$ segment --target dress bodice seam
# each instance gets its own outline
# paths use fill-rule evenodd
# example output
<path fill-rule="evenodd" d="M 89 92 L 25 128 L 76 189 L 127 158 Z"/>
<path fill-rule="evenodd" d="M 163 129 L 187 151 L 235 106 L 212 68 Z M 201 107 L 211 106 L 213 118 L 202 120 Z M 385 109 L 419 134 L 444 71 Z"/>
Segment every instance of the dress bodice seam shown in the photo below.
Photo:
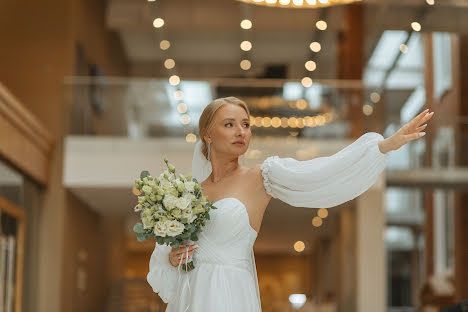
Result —
<path fill-rule="evenodd" d="M 258 232 L 251 226 L 250 222 L 250 218 L 248 213 L 247 210 L 246 206 L 242 201 L 235 197 L 225 197 L 213 202 L 213 205 L 224 200 L 231 199 L 235 200 L 240 204 L 243 206 L 243 210 L 247 217 L 247 220 L 248 228 L 256 234 L 254 235 L 258 235 Z"/>

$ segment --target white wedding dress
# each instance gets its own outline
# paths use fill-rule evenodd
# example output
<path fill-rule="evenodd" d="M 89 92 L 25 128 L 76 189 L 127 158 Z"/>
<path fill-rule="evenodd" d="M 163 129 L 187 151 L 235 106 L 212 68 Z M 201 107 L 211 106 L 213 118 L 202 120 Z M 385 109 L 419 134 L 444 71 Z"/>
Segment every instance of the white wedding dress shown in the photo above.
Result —
<path fill-rule="evenodd" d="M 184 272 L 171 265 L 167 257 L 172 247 L 156 245 L 150 260 L 147 280 L 154 290 L 168 305 L 166 312 L 261 312 L 260 298 L 253 249 L 257 235 L 256 231 L 250 226 L 248 213 L 244 205 L 238 198 L 226 197 L 214 203 L 217 208 L 210 213 L 211 218 L 201 233 L 197 243 L 199 247 L 194 254 L 195 269 L 189 272 Z M 377 142 L 384 138 L 378 133 L 367 133 L 341 151 L 329 157 L 323 157 L 301 162 L 291 158 L 268 157 L 261 166 L 264 186 L 268 194 L 293 206 L 317 208 L 327 208 L 335 206 L 357 197 L 370 187 L 385 168 L 387 157 L 378 148 Z"/>

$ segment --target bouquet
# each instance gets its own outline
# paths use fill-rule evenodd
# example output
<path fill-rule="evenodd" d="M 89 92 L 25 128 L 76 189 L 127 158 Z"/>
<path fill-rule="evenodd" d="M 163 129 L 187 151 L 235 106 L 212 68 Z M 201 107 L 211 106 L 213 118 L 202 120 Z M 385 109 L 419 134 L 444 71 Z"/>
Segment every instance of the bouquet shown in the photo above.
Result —
<path fill-rule="evenodd" d="M 165 244 L 177 249 L 183 244 L 197 241 L 200 233 L 206 221 L 210 219 L 209 211 L 217 208 L 201 194 L 201 185 L 190 174 L 185 176 L 183 175 L 176 176 L 175 167 L 169 163 L 165 156 L 164 160 L 167 166 L 167 170 L 160 174 L 158 178 L 152 177 L 148 171 L 141 171 L 140 178 L 135 180 L 135 186 L 138 196 L 138 203 L 135 208 L 135 212 L 139 212 L 142 222 L 138 222 L 133 229 L 137 237 L 138 241 L 144 241 L 150 237 L 154 237 L 156 242 L 161 245 Z M 184 271 L 189 271 L 195 268 L 192 260 L 186 264 L 181 265 Z"/>

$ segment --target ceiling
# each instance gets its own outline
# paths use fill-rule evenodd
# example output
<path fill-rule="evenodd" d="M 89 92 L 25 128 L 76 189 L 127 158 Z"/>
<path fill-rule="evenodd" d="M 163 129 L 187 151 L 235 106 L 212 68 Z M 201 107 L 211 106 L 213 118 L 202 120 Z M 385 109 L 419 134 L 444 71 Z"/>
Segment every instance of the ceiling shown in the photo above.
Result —
<path fill-rule="evenodd" d="M 266 64 L 285 64 L 288 68 L 288 78 L 301 78 L 305 73 L 304 62 L 313 57 L 319 66 L 313 74 L 315 78 L 336 78 L 336 54 L 338 37 L 344 30 L 344 5 L 320 9 L 289 9 L 273 8 L 247 4 L 232 0 L 159 0 L 154 2 L 127 0 L 110 0 L 107 12 L 107 25 L 119 33 L 127 55 L 132 65 L 133 74 L 139 76 L 164 76 L 168 73 L 161 64 L 168 57 L 175 59 L 178 72 L 184 77 L 218 77 L 257 76 L 262 74 Z M 419 21 L 423 27 L 423 31 L 468 32 L 468 21 L 465 17 L 468 12 L 468 5 L 462 0 L 436 1 L 436 5 L 430 6 L 422 0 L 377 0 L 363 2 L 365 7 L 365 58 L 369 58 L 384 30 L 409 30 L 411 21 Z M 248 74 L 239 69 L 239 62 L 246 53 L 242 54 L 239 45 L 242 40 L 250 40 L 254 45 L 248 56 L 253 65 Z M 315 40 L 322 44 L 322 50 L 314 55 L 308 48 L 309 43 Z M 244 18 L 252 19 L 253 28 L 247 31 L 241 29 L 239 23 Z M 314 24 L 322 18 L 329 24 L 325 31 L 318 31 Z M 164 39 L 169 40 L 172 44 L 168 51 L 159 50 L 159 42 Z M 151 25 L 156 16 L 165 20 L 164 27 L 156 29 Z"/>

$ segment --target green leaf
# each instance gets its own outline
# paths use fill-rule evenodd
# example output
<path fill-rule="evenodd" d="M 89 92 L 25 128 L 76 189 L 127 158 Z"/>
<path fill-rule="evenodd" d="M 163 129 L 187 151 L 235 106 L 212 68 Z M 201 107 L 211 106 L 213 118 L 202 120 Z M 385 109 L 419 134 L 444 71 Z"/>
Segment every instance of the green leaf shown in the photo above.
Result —
<path fill-rule="evenodd" d="M 142 180 L 146 177 L 150 175 L 150 173 L 146 170 L 145 170 L 141 172 L 140 175 L 140 179 Z"/>
<path fill-rule="evenodd" d="M 138 224 L 137 222 L 133 228 L 133 231 L 138 234 L 139 234 L 145 233 L 145 231 L 142 223 L 138 222 Z"/>
<path fill-rule="evenodd" d="M 210 220 L 210 216 L 208 212 L 205 213 L 205 218 L 208 220 Z"/>
<path fill-rule="evenodd" d="M 146 240 L 147 239 L 145 235 L 140 233 L 135 234 L 137 235 L 137 240 L 140 242 L 142 242 Z"/>
<path fill-rule="evenodd" d="M 198 241 L 198 235 L 197 237 L 196 233 L 195 233 L 191 235 L 191 240 L 194 241 Z"/>

